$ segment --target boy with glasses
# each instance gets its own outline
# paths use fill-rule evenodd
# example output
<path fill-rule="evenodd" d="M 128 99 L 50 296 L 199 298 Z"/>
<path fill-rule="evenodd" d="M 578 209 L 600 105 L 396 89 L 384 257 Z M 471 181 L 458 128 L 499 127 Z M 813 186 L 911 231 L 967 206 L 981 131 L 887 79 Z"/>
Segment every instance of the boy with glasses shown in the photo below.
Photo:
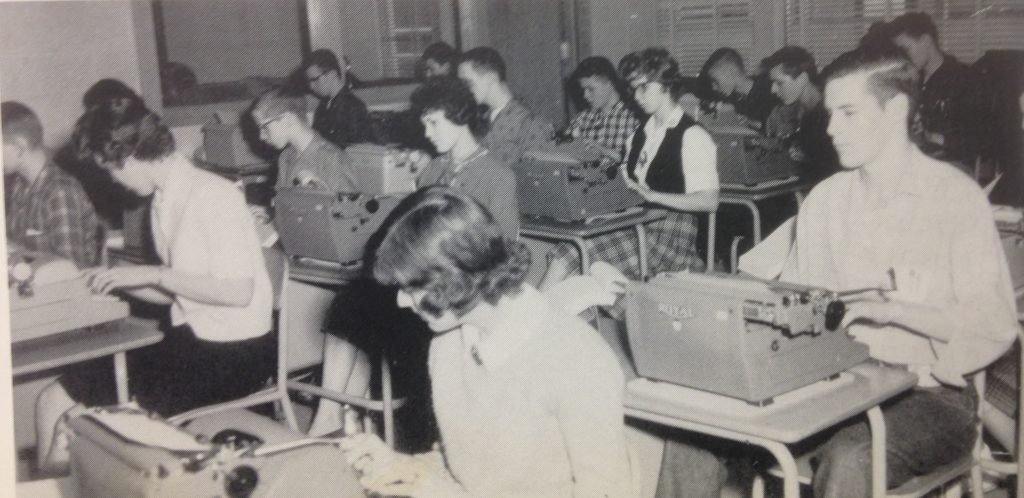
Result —
<path fill-rule="evenodd" d="M 310 91 L 321 100 L 314 114 L 313 127 L 320 135 L 341 148 L 345 148 L 353 144 L 375 141 L 368 112 L 365 104 L 351 92 L 346 84 L 346 77 L 335 54 L 327 49 L 320 49 L 312 52 L 303 63 L 303 68 Z"/>

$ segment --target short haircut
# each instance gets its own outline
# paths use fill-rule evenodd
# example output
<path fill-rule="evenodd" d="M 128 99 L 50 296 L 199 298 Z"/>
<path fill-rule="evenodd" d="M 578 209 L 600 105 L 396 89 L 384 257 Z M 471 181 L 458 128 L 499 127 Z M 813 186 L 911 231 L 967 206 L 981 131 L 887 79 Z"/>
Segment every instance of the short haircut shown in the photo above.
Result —
<path fill-rule="evenodd" d="M 261 95 L 256 101 L 251 110 L 252 115 L 258 114 L 263 118 L 275 118 L 284 114 L 289 113 L 297 117 L 305 123 L 306 107 L 305 100 L 301 97 L 292 95 L 280 89 L 272 89 Z"/>
<path fill-rule="evenodd" d="M 730 64 L 738 68 L 741 73 L 745 72 L 745 67 L 744 62 L 740 54 L 735 49 L 728 47 L 723 47 L 714 51 L 706 61 L 703 66 L 701 71 L 701 75 L 705 76 L 712 70 L 723 64 Z"/>
<path fill-rule="evenodd" d="M 153 161 L 169 157 L 175 150 L 175 143 L 169 128 L 164 124 L 159 116 L 143 106 L 129 108 L 124 112 L 118 112 L 110 108 L 102 107 L 88 110 L 77 122 L 72 140 L 72 145 L 79 158 L 95 160 L 101 167 L 108 169 L 121 169 L 124 165 L 125 160 L 131 157 L 144 161 Z"/>
<path fill-rule="evenodd" d="M 487 115 L 487 107 L 476 102 L 467 84 L 463 81 L 453 76 L 438 76 L 430 78 L 413 92 L 410 99 L 412 108 L 416 115 L 420 116 L 433 111 L 441 111 L 448 120 L 457 125 L 467 125 L 477 139 L 481 139 L 487 134 L 490 124 Z"/>
<path fill-rule="evenodd" d="M 888 25 L 887 30 L 890 37 L 894 38 L 902 34 L 905 34 L 915 39 L 919 39 L 924 35 L 930 35 L 937 44 L 939 40 L 937 28 L 931 17 L 927 13 L 921 12 L 911 12 L 899 16 L 892 20 Z"/>
<path fill-rule="evenodd" d="M 666 88 L 673 99 L 677 100 L 687 93 L 692 93 L 696 90 L 692 86 L 692 79 L 688 80 L 680 74 L 678 64 L 665 48 L 653 47 L 629 54 L 623 58 L 619 65 L 619 72 L 627 82 L 639 76 L 644 76 L 651 82 L 659 82 Z"/>
<path fill-rule="evenodd" d="M 482 71 L 496 74 L 501 82 L 506 80 L 506 68 L 504 60 L 498 51 L 491 47 L 476 47 L 462 54 L 459 59 L 459 64 L 468 63 L 478 72 Z"/>
<path fill-rule="evenodd" d="M 304 71 L 312 66 L 316 66 L 323 71 L 327 72 L 332 70 L 337 72 L 339 75 L 343 74 L 337 57 L 334 52 L 329 49 L 317 49 L 310 53 L 304 60 L 302 66 Z"/>
<path fill-rule="evenodd" d="M 891 45 L 882 45 L 878 46 L 864 47 L 841 55 L 825 68 L 822 74 L 824 83 L 839 78 L 860 73 L 868 73 L 867 89 L 882 105 L 898 94 L 903 94 L 907 96 L 909 104 L 908 113 L 908 120 L 912 119 L 916 111 L 920 93 L 919 80 L 919 72 L 906 55 L 896 47 Z"/>
<path fill-rule="evenodd" d="M 0 102 L 0 116 L 4 143 L 12 143 L 13 137 L 22 137 L 32 149 L 43 147 L 43 127 L 38 117 L 27 105 L 14 101 Z"/>
<path fill-rule="evenodd" d="M 102 106 L 116 105 L 122 100 L 129 100 L 129 105 L 138 104 L 143 104 L 142 99 L 126 84 L 118 79 L 106 78 L 98 81 L 89 88 L 84 94 L 82 100 L 83 106 L 87 109 Z"/>
<path fill-rule="evenodd" d="M 442 41 L 438 41 L 427 46 L 421 57 L 421 61 L 433 60 L 440 64 L 450 64 L 454 66 L 458 63 L 459 57 L 459 52 L 450 45 Z"/>
<path fill-rule="evenodd" d="M 614 65 L 608 58 L 601 56 L 592 56 L 584 59 L 580 62 L 570 77 L 573 84 L 580 88 L 582 78 L 595 77 L 599 77 L 609 82 L 618 94 L 621 100 L 625 100 L 628 93 L 626 90 L 626 85 L 620 77 Z"/>
<path fill-rule="evenodd" d="M 818 75 L 817 68 L 813 57 L 807 50 L 802 47 L 796 46 L 787 46 L 780 49 L 765 59 L 762 65 L 765 70 L 770 72 L 773 68 L 778 67 L 785 74 L 793 78 L 797 78 L 801 74 L 806 73 L 811 81 L 815 81 Z"/>
<path fill-rule="evenodd" d="M 396 285 L 407 291 L 424 291 L 425 295 L 418 305 L 419 309 L 436 317 L 448 310 L 461 317 L 482 301 L 495 305 L 502 297 L 518 294 L 529 268 L 530 254 L 522 243 L 504 238 L 500 227 L 486 208 L 470 197 L 447 187 L 434 186 L 422 189 L 404 199 L 396 210 L 401 213 L 387 231 L 376 251 L 373 269 L 374 277 L 383 285 Z"/>

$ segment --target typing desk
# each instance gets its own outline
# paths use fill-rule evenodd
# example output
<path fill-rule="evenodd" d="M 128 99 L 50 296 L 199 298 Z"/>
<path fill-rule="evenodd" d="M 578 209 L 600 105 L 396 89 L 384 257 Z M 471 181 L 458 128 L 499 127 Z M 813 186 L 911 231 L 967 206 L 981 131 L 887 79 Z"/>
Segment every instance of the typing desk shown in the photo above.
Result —
<path fill-rule="evenodd" d="M 590 256 L 586 248 L 587 239 L 597 236 L 633 227 L 637 234 L 641 277 L 648 276 L 647 246 L 645 225 L 666 218 L 668 212 L 661 208 L 649 209 L 645 208 L 640 212 L 624 214 L 593 222 L 567 221 L 524 215 L 521 218 L 520 234 L 524 236 L 544 240 L 566 241 L 575 245 L 581 256 L 581 270 L 585 275 L 591 266 Z M 713 237 L 709 237 L 709 258 L 713 258 Z"/>
<path fill-rule="evenodd" d="M 118 403 L 128 403 L 129 397 L 126 356 L 127 351 L 151 345 L 161 341 L 164 336 L 158 329 L 155 321 L 130 317 L 117 322 L 113 322 L 87 330 L 80 329 L 17 343 L 12 345 L 12 372 L 15 377 L 107 356 L 113 356 Z"/>
<path fill-rule="evenodd" d="M 800 497 L 796 462 L 786 445 L 798 442 L 860 413 L 867 412 L 872 434 L 872 463 L 875 476 L 884 476 L 885 460 L 885 428 L 879 404 L 916 385 L 916 374 L 866 362 L 850 369 L 835 381 L 836 387 L 824 387 L 813 395 L 798 399 L 798 391 L 781 395 L 775 405 L 759 408 L 727 398 L 720 404 L 699 401 L 707 397 L 725 398 L 666 383 L 637 379 L 627 383 L 625 397 L 626 416 L 663 425 L 760 446 L 770 451 L 780 464 L 784 474 L 784 493 L 787 498 Z M 876 479 L 873 483 L 873 496 L 885 497 L 885 479 Z M 782 400 L 789 394 L 795 395 L 792 401 Z M 740 410 L 735 410 L 735 402 L 740 404 Z M 762 491 L 755 487 L 755 496 Z"/>
<path fill-rule="evenodd" d="M 767 182 L 751 186 L 728 184 L 724 184 L 720 186 L 719 200 L 720 204 L 732 204 L 747 207 L 753 216 L 753 241 L 755 245 L 762 240 L 761 225 L 761 215 L 757 203 L 772 198 L 793 195 L 798 206 L 802 203 L 805 191 L 809 190 L 811 185 L 795 177 Z"/>

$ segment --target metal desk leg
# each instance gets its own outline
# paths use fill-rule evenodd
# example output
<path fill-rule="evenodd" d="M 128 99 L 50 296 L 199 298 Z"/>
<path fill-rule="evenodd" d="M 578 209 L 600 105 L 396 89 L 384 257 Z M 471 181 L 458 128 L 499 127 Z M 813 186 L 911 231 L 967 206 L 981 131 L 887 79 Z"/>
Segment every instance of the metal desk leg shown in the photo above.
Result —
<path fill-rule="evenodd" d="M 385 441 L 389 447 L 394 448 L 395 444 L 395 434 L 392 382 L 388 356 L 382 356 L 381 360 L 382 364 L 381 370 L 382 380 L 382 392 L 384 428 Z"/>
<path fill-rule="evenodd" d="M 707 255 L 707 263 L 705 271 L 710 272 L 714 271 L 715 251 L 717 223 L 717 211 L 713 211 L 709 213 L 708 230 Z"/>
<path fill-rule="evenodd" d="M 886 496 L 887 480 L 886 441 L 886 431 L 885 422 L 879 407 L 875 406 L 868 410 L 867 414 L 871 431 L 872 473 L 872 496 L 876 498 L 882 498 Z"/>
<path fill-rule="evenodd" d="M 588 275 L 590 270 L 591 263 L 589 254 L 585 246 L 585 239 L 581 237 L 573 237 L 572 241 L 576 246 L 580 253 L 581 275 Z"/>
<path fill-rule="evenodd" d="M 798 190 L 794 192 L 794 196 L 796 200 L 798 209 L 801 206 L 805 196 L 803 192 L 799 190 Z"/>
<path fill-rule="evenodd" d="M 129 395 L 126 356 L 126 352 L 119 352 L 113 355 L 117 399 L 119 404 L 124 404 L 130 402 Z"/>
<path fill-rule="evenodd" d="M 761 218 L 759 210 L 755 202 L 747 199 L 736 199 L 736 203 L 746 206 L 752 214 L 753 226 L 752 225 L 754 240 L 754 246 L 762 241 L 761 223 Z"/>
<path fill-rule="evenodd" d="M 639 261 L 639 274 L 641 281 L 645 281 L 649 276 L 649 267 L 646 234 L 646 229 L 644 223 L 637 223 L 635 227 L 638 242 L 637 242 Z"/>
<path fill-rule="evenodd" d="M 784 498 L 799 498 L 799 475 L 795 460 L 793 456 L 786 445 L 775 441 L 763 440 L 758 439 L 755 443 L 769 450 L 777 460 L 783 473 Z"/>

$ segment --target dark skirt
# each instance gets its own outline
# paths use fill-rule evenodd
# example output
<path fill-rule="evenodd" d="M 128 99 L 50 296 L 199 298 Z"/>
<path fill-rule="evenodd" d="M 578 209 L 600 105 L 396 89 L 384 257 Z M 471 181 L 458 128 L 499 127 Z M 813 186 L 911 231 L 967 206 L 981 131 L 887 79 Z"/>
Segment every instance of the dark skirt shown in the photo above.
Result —
<path fill-rule="evenodd" d="M 129 354 L 129 374 L 131 394 L 142 407 L 166 417 L 201 407 L 247 396 L 263 387 L 276 370 L 276 334 L 268 333 L 258 337 L 239 341 L 215 342 L 198 339 L 187 324 L 165 330 L 165 339 L 156 345 Z"/>

